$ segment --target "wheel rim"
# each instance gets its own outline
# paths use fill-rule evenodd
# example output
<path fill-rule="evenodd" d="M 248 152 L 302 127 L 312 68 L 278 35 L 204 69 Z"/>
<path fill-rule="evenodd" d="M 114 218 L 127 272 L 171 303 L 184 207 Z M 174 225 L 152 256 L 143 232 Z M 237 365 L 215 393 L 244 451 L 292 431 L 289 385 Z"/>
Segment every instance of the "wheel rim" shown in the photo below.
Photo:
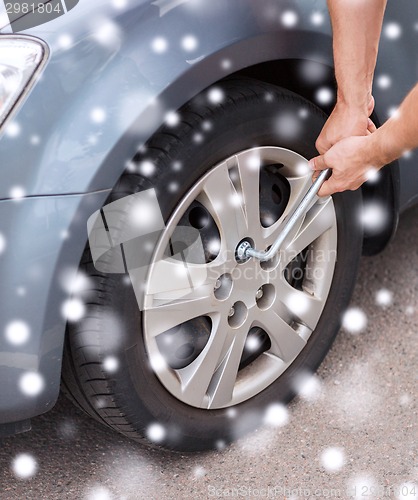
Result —
<path fill-rule="evenodd" d="M 226 408 L 252 398 L 271 384 L 288 368 L 303 349 L 316 327 L 329 294 L 337 255 L 337 226 L 333 198 L 317 199 L 299 226 L 289 235 L 278 257 L 266 263 L 251 259 L 244 263 L 238 263 L 235 254 L 238 244 L 246 238 L 258 249 L 266 249 L 274 242 L 286 218 L 307 191 L 311 183 L 311 175 L 306 159 L 293 151 L 276 147 L 261 147 L 240 152 L 215 166 L 189 190 L 170 219 L 155 251 L 145 290 L 143 325 L 144 342 L 153 370 L 165 388 L 176 398 L 193 407 L 208 409 Z M 191 258 L 186 262 L 187 272 L 185 285 L 183 253 L 181 262 L 166 254 L 175 233 L 184 222 L 185 212 L 195 231 L 202 235 L 204 255 L 198 263 Z M 286 204 L 281 198 L 280 187 L 272 183 L 273 205 L 281 205 L 279 214 L 274 206 L 265 213 L 262 198 L 266 182 L 261 171 L 272 169 L 288 183 Z M 298 259 L 304 264 L 298 277 L 291 274 Z M 209 239 L 201 231 L 211 222 L 213 238 Z"/>

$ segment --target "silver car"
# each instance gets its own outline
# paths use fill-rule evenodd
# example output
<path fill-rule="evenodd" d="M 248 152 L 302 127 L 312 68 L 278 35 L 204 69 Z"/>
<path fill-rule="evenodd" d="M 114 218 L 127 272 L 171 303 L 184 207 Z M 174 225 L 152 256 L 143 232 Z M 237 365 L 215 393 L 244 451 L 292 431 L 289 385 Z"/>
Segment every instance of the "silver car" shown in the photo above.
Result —
<path fill-rule="evenodd" d="M 13 1 L 0 6 L 0 155 L 1 159 L 0 206 L 0 433 L 6 435 L 30 429 L 30 419 L 53 408 L 61 388 L 75 404 L 95 419 L 133 439 L 181 451 L 214 448 L 261 424 L 270 411 L 289 401 L 320 364 L 339 329 L 350 299 L 361 254 L 372 255 L 383 249 L 395 231 L 399 213 L 414 203 L 418 195 L 416 155 L 411 151 L 357 191 L 317 200 L 288 237 L 278 256 L 266 262 L 237 258 L 237 249 L 244 241 L 263 251 L 270 247 L 312 182 L 306 161 L 317 154 L 314 143 L 333 105 L 335 92 L 331 30 L 325 1 L 275 0 L 119 0 L 39 1 L 35 4 Z M 373 121 L 382 124 L 416 80 L 417 3 L 401 0 L 388 3 L 375 81 Z M 135 210 L 135 201 L 145 194 L 157 209 L 148 213 L 144 204 Z"/>

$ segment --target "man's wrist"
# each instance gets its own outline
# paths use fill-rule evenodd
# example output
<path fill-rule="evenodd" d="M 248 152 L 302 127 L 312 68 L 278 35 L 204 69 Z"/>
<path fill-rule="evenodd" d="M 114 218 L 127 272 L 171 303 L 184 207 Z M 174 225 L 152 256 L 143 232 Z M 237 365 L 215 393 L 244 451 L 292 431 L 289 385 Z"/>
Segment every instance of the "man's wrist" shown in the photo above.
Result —
<path fill-rule="evenodd" d="M 390 146 L 385 138 L 384 130 L 378 129 L 377 131 L 367 137 L 367 147 L 365 153 L 365 157 L 370 165 L 371 166 L 379 169 L 385 165 L 393 161 L 397 157 L 390 153 L 392 151 Z"/>
<path fill-rule="evenodd" d="M 371 113 L 373 104 L 372 95 L 370 91 L 362 92 L 345 92 L 339 88 L 337 91 L 337 100 L 336 105 L 354 111 L 366 114 L 368 117 Z"/>

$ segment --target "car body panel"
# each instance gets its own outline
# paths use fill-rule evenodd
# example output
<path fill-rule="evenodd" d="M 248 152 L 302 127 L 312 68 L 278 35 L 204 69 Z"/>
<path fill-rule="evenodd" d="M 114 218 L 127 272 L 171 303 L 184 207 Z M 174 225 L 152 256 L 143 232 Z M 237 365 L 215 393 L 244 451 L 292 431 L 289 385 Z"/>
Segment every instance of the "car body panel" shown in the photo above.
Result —
<path fill-rule="evenodd" d="M 49 409 L 55 402 L 59 393 L 61 364 L 65 324 L 62 308 L 69 295 L 65 283 L 71 282 L 72 271 L 75 271 L 74 256 L 79 260 L 85 244 L 84 238 L 73 238 L 72 233 L 79 234 L 86 230 L 84 220 L 90 216 L 94 207 L 104 203 L 108 195 L 108 190 L 85 195 L 38 197 L 27 198 L 19 201 L 0 201 L 0 233 L 7 235 L 7 243 L 0 259 L 1 286 L 0 291 L 0 329 L 4 334 L 10 325 L 17 321 L 26 323 L 30 332 L 28 341 L 20 345 L 8 342 L 6 335 L 0 335 L 0 423 L 24 420 Z M 26 373 L 39 373 L 46 387 L 35 397 L 26 396 L 20 389 L 22 378 Z"/>
<path fill-rule="evenodd" d="M 23 32 L 42 39 L 50 46 L 51 56 L 42 76 L 14 118 L 21 131 L 17 137 L 9 137 L 6 128 L 0 142 L 3 175 L 0 190 L 0 231 L 6 238 L 7 246 L 0 258 L 0 332 L 12 321 L 21 320 L 30 324 L 30 341 L 22 346 L 11 346 L 0 336 L 0 423 L 20 421 L 48 410 L 58 397 L 63 345 L 66 322 L 61 312 L 66 293 L 60 280 L 63 271 L 76 269 L 87 239 L 86 222 L 89 216 L 103 205 L 110 191 L 140 146 L 146 142 L 164 122 L 167 112 L 177 109 L 210 85 L 230 74 L 259 63 L 284 59 L 309 59 L 332 68 L 332 40 L 325 1 L 223 0 L 177 0 L 131 1 L 128 9 L 117 11 L 109 0 L 97 3 L 81 0 L 79 4 L 62 17 Z M 389 72 L 398 75 L 389 89 L 376 89 L 376 114 L 383 122 L 389 107 L 397 105 L 416 79 L 416 69 L 410 62 L 413 55 L 412 33 L 395 40 L 383 40 L 376 74 Z M 405 208 L 418 193 L 413 156 L 401 160 L 402 177 L 400 203 Z M 46 383 L 39 396 L 29 398 L 17 390 L 21 376 L 28 371 L 39 371 Z M 395 8 L 390 1 L 386 19 L 403 22 L 418 18 L 418 7 L 405 0 L 400 0 Z M 289 9 L 296 12 L 299 20 L 295 27 L 285 27 L 280 21 L 282 14 Z M 189 51 L 183 47 L 185 34 L 195 36 L 198 41 L 197 49 Z M 16 186 L 22 187 L 26 196 L 22 201 L 10 200 L 10 190 Z M 155 50 L 156 38 L 166 38 L 168 51 Z M 326 20 L 319 25 L 312 22 L 312 12 L 322 13 Z M 11 33 L 10 27 L 6 26 L 0 32 Z"/>

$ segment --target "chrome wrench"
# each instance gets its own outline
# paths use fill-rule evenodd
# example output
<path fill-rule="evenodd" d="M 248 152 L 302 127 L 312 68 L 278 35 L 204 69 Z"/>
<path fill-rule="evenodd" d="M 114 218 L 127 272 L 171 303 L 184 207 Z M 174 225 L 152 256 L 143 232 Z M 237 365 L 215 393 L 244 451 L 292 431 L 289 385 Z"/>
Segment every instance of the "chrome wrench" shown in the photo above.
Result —
<path fill-rule="evenodd" d="M 284 241 L 291 231 L 300 220 L 304 216 L 311 206 L 311 204 L 324 182 L 331 176 L 331 169 L 327 168 L 321 172 L 292 214 L 288 219 L 276 240 L 268 251 L 259 251 L 252 247 L 248 241 L 244 240 L 237 248 L 237 260 L 243 262 L 252 257 L 264 262 L 270 260 L 277 255 Z"/>

